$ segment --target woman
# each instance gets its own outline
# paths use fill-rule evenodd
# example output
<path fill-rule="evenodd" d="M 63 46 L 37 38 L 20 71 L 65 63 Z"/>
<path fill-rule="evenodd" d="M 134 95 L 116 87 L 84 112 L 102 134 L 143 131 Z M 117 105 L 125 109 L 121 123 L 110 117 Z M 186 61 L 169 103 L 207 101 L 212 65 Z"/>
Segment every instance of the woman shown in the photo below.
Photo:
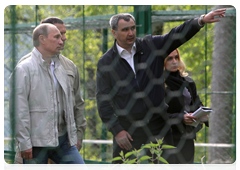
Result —
<path fill-rule="evenodd" d="M 196 86 L 194 82 L 188 75 L 185 71 L 185 63 L 181 60 L 178 49 L 176 49 L 166 58 L 164 62 L 165 70 L 165 89 L 166 91 L 165 100 L 169 107 L 167 111 L 169 115 L 172 130 L 173 140 L 174 146 L 176 147 L 175 152 L 176 159 L 176 163 L 194 163 L 194 139 L 196 139 L 196 134 L 202 127 L 202 123 L 196 127 L 189 125 L 198 118 L 190 115 L 201 106 L 203 106 L 201 102 L 197 93 Z"/>

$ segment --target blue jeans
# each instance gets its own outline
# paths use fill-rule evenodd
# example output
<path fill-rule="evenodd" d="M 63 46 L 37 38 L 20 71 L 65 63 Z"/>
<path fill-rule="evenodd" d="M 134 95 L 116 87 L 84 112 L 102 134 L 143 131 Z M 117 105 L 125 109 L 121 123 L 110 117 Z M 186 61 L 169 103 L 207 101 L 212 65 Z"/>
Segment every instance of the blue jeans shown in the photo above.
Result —
<path fill-rule="evenodd" d="M 80 154 L 75 145 L 73 146 L 69 146 L 68 137 L 67 133 L 64 135 L 59 137 L 59 146 L 55 147 L 34 147 L 32 148 L 33 152 L 33 159 L 27 161 L 23 159 L 23 163 L 26 164 L 47 164 L 49 158 L 53 161 L 58 164 L 85 164 Z"/>

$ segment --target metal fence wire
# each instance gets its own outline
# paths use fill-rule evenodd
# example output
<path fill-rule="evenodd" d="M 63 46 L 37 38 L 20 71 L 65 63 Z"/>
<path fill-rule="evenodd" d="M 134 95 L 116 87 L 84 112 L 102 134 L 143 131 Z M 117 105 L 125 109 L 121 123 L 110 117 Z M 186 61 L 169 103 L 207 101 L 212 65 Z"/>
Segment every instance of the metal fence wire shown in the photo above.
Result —
<path fill-rule="evenodd" d="M 96 98 L 96 75 L 97 63 L 100 57 L 112 46 L 114 41 L 109 24 L 109 19 L 114 13 L 127 12 L 134 14 L 134 7 L 130 6 L 108 6 L 110 12 L 106 15 L 101 15 L 104 10 L 93 11 L 91 16 L 89 11 L 95 6 L 64 6 L 60 9 L 56 6 L 8 6 L 5 10 L 5 19 L 10 21 L 4 25 L 4 149 L 5 161 L 8 163 L 13 163 L 16 147 L 14 137 L 15 129 L 14 122 L 11 123 L 14 117 L 14 113 L 10 114 L 9 109 L 9 98 L 14 96 L 9 96 L 9 87 L 15 85 L 9 83 L 9 78 L 13 70 L 20 58 L 31 52 L 33 48 L 32 41 L 32 30 L 39 24 L 40 20 L 50 16 L 59 16 L 63 13 L 70 17 L 62 17 L 67 29 L 67 40 L 62 54 L 73 61 L 79 70 L 81 80 L 81 93 L 85 101 L 85 116 L 87 120 L 87 128 L 84 135 L 83 147 L 80 152 L 86 163 L 110 163 L 112 158 L 112 134 L 107 131 L 106 127 L 102 122 L 98 114 Z M 196 83 L 198 93 L 203 104 L 213 109 L 209 121 L 209 127 L 204 126 L 197 134 L 197 141 L 195 141 L 195 156 L 194 163 L 206 163 L 233 163 L 236 159 L 236 54 L 236 12 L 234 8 L 226 5 L 227 9 L 226 16 L 221 22 L 214 24 L 207 24 L 199 33 L 186 43 L 179 48 L 180 54 L 182 59 L 186 65 L 186 70 Z M 153 10 L 159 8 L 155 6 L 150 6 L 151 21 L 147 31 L 153 34 L 164 34 L 169 32 L 172 28 L 177 26 L 187 20 L 201 15 L 215 9 L 224 7 L 226 6 L 203 6 L 196 10 Z M 30 16 L 36 16 L 35 20 L 24 22 L 24 16 L 19 15 L 20 11 Z M 153 86 L 158 82 L 153 80 L 151 85 L 146 88 L 145 92 L 150 91 Z M 126 87 L 123 81 L 114 88 L 117 89 Z M 71 11 L 72 7 L 81 12 L 75 15 Z M 135 101 L 131 103 L 128 104 L 130 110 Z M 131 126 L 133 130 L 138 126 L 134 124 Z M 149 79 L 153 78 L 149 72 Z"/>

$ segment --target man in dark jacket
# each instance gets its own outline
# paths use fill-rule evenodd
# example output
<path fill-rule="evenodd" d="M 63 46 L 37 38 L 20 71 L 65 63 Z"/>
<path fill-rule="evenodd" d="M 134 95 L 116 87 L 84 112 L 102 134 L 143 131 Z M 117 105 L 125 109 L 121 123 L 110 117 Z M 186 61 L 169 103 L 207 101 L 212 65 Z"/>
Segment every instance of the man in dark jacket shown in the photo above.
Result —
<path fill-rule="evenodd" d="M 167 106 L 164 101 L 164 81 L 162 76 L 164 65 L 164 60 L 172 51 L 180 46 L 191 38 L 203 27 L 205 23 L 210 23 L 219 21 L 219 19 L 214 19 L 214 16 L 224 17 L 225 9 L 220 9 L 209 13 L 198 18 L 192 19 L 173 29 L 168 34 L 155 36 L 149 35 L 142 38 L 136 38 L 136 29 L 135 20 L 133 16 L 129 14 L 118 14 L 113 16 L 110 20 L 110 25 L 112 29 L 112 34 L 116 39 L 113 47 L 100 58 L 97 67 L 97 101 L 99 114 L 102 120 L 106 125 L 108 129 L 114 136 L 113 145 L 113 157 L 118 157 L 122 149 L 124 153 L 134 149 L 139 149 L 142 145 L 151 141 L 153 142 L 164 137 L 165 144 L 172 144 L 172 139 L 170 130 L 170 126 L 167 122 L 168 116 L 166 112 Z M 162 156 L 170 163 L 174 163 L 167 153 Z M 121 161 L 117 161 L 113 163 L 121 163 Z"/>

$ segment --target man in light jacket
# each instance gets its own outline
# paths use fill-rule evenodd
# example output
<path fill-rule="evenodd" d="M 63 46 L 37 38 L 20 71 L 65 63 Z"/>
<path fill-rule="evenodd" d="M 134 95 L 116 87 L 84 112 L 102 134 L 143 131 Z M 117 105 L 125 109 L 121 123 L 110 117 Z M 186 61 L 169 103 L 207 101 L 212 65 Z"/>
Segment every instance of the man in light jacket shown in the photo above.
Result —
<path fill-rule="evenodd" d="M 61 34 L 57 27 L 51 24 L 41 24 L 34 29 L 33 34 L 33 43 L 35 48 L 33 50 L 25 60 L 18 64 L 10 78 L 11 82 L 15 84 L 15 88 L 10 90 L 10 92 L 15 94 L 14 100 L 10 99 L 10 111 L 15 111 L 15 117 L 16 137 L 23 160 L 23 163 L 47 163 L 49 157 L 51 159 L 56 163 L 73 164 L 79 164 L 84 162 L 75 145 L 77 144 L 77 131 L 75 123 L 73 111 L 71 86 L 66 72 L 60 62 L 57 56 L 62 48 L 63 42 L 61 39 Z"/>
<path fill-rule="evenodd" d="M 84 101 L 81 95 L 80 88 L 80 78 L 78 69 L 76 65 L 72 61 L 61 54 L 58 54 L 58 57 L 62 66 L 63 66 L 66 71 L 67 74 L 72 88 L 72 96 L 73 108 L 75 123 L 77 130 L 77 136 L 78 142 L 76 146 L 79 151 L 81 150 L 83 137 L 87 124 L 86 119 L 84 115 L 84 108 L 85 106 Z M 61 50 L 63 50 L 65 45 L 65 41 L 67 40 L 66 35 L 66 27 L 64 23 L 60 18 L 56 17 L 49 17 L 43 20 L 42 19 L 41 24 L 45 23 L 49 23 L 55 25 L 59 30 L 62 36 L 61 38 L 63 42 L 61 46 Z M 20 155 L 17 150 L 17 152 L 15 158 L 15 163 L 22 163 L 22 159 Z M 27 56 L 22 57 L 18 63 L 19 64 L 20 63 L 29 57 L 29 55 L 25 55 Z"/>

